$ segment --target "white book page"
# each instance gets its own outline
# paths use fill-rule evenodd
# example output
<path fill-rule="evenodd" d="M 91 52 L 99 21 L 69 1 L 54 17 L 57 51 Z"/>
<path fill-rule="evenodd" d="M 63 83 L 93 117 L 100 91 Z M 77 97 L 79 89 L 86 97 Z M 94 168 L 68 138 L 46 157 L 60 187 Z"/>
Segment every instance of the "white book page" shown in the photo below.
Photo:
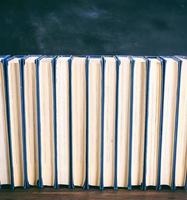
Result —
<path fill-rule="evenodd" d="M 98 186 L 99 186 L 100 182 L 100 165 L 101 135 L 101 59 L 97 58 L 91 58 L 89 61 L 89 185 Z"/>
<path fill-rule="evenodd" d="M 68 61 L 69 57 L 59 57 L 61 58 L 57 58 L 56 65 L 56 86 L 57 114 L 57 155 L 58 175 L 58 183 L 64 185 L 70 184 L 69 183 L 69 78 Z"/>
<path fill-rule="evenodd" d="M 105 63 L 105 82 L 104 111 L 104 146 L 103 167 L 104 167 L 103 171 L 104 183 L 104 187 L 109 187 L 114 186 L 114 159 L 115 131 L 115 109 L 116 101 L 115 103 L 116 97 L 116 61 L 114 57 L 105 57 L 106 62 Z"/>
<path fill-rule="evenodd" d="M 85 58 L 81 57 L 74 57 L 72 60 L 72 125 L 73 155 L 73 173 L 74 185 L 81 186 L 85 185 L 84 184 L 85 178 L 85 174 L 86 144 L 86 89 L 85 68 Z"/>
<path fill-rule="evenodd" d="M 3 69 L 3 65 L 0 61 L 0 131 L 0 145 L 1 149 L 0 158 L 0 184 L 10 184 L 10 168 L 9 151 L 8 134 L 7 129 L 6 110 L 5 92 L 4 77 Z"/>
<path fill-rule="evenodd" d="M 126 187 L 128 182 L 128 167 L 129 157 L 128 159 L 129 151 L 129 134 L 130 114 L 130 78 L 131 72 L 130 59 L 127 57 L 119 57 L 121 63 L 119 67 L 119 87 L 118 108 L 118 146 L 117 153 L 118 151 L 117 170 L 118 175 L 117 177 L 118 183 L 118 187 Z"/>
<path fill-rule="evenodd" d="M 133 105 L 133 122 L 132 143 L 132 156 L 131 177 L 132 185 L 139 185 L 142 183 L 143 173 L 143 165 L 144 147 L 144 143 L 145 123 L 145 101 L 146 81 L 146 63 L 144 59 L 140 58 L 135 58 L 134 71 L 134 84 Z"/>
<path fill-rule="evenodd" d="M 49 186 L 55 185 L 54 184 L 54 141 L 53 120 L 53 99 L 52 78 L 52 68 L 51 59 L 47 58 L 43 58 L 42 60 L 41 58 L 39 65 L 40 87 L 40 103 L 41 125 L 41 156 L 42 170 L 42 174 L 43 184 Z"/>

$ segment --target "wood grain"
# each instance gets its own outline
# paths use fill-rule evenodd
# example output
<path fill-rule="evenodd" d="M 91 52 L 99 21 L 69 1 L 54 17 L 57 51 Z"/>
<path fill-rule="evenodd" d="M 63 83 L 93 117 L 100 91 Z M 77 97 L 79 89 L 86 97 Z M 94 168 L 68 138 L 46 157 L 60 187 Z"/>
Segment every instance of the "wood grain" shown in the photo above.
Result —
<path fill-rule="evenodd" d="M 160 199 L 158 200 L 166 199 L 170 199 L 175 200 L 173 199 L 187 200 L 187 193 L 183 190 L 178 190 L 174 192 L 173 192 L 169 190 L 165 190 L 161 192 L 159 192 L 151 190 L 145 191 L 137 190 L 129 191 L 122 189 L 115 191 L 111 189 L 107 189 L 103 191 L 98 190 L 94 189 L 87 191 L 80 189 L 71 190 L 65 189 L 60 189 L 56 190 L 51 188 L 45 188 L 41 190 L 40 190 L 36 188 L 32 188 L 28 190 L 18 188 L 14 191 L 6 190 L 4 189 L 0 191 L 0 200 L 7 199 L 5 200 L 20 199 L 33 200 L 37 199 L 44 200 L 42 199 L 49 200 L 65 200 L 69 199 L 74 200 L 81 200 L 79 199 L 87 200 L 85 199 L 94 200 L 106 199 L 108 200 L 112 199 L 119 200 L 125 199 L 136 200 L 149 199 L 153 200 Z"/>

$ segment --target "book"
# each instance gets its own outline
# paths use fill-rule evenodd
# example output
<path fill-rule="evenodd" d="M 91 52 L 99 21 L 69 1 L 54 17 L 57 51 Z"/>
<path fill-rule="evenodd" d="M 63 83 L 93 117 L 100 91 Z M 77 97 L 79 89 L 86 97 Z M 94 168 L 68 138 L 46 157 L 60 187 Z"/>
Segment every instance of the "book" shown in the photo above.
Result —
<path fill-rule="evenodd" d="M 161 57 L 147 56 L 143 57 L 139 56 L 49 56 L 30 55 L 26 56 L 0 56 L 0 118 L 1 138 L 0 143 L 1 149 L 0 164 L 0 186 L 4 186 L 29 188 L 31 186 L 43 187 L 50 186 L 57 188 L 64 185 L 70 188 L 81 187 L 88 190 L 92 186 L 100 189 L 109 188 L 116 190 L 120 188 L 126 188 L 130 190 L 137 186 L 141 189 L 152 187 L 159 190 L 168 185 L 173 190 L 179 187 L 186 188 L 187 182 L 187 135 L 186 131 L 187 123 L 187 90 L 185 82 L 187 75 L 187 58 L 183 56 Z"/>
<path fill-rule="evenodd" d="M 0 142 L 1 150 L 0 161 L 1 165 L 0 170 L 0 186 L 5 185 L 9 185 L 11 184 L 10 171 L 10 164 L 9 159 L 10 161 L 9 154 L 9 147 L 8 134 L 7 119 L 6 104 L 7 106 L 6 98 L 6 94 L 5 89 L 6 91 L 5 84 L 5 70 L 4 61 L 5 57 L 0 57 L 0 131 L 0 138 L 1 138 Z"/>

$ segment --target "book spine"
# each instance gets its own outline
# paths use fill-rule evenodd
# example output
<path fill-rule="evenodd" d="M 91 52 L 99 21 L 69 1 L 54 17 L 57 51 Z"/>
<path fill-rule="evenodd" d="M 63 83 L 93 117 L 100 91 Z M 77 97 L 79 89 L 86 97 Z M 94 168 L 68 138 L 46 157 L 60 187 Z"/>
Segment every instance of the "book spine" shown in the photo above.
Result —
<path fill-rule="evenodd" d="M 59 187 L 58 182 L 58 176 L 57 155 L 57 113 L 56 115 L 57 111 L 56 96 L 56 58 L 55 56 L 52 60 L 51 66 L 52 68 L 52 79 L 53 95 L 53 118 L 54 126 L 53 124 L 54 140 L 54 188 L 57 189 Z"/>
<path fill-rule="evenodd" d="M 74 189 L 73 172 L 73 151 L 72 147 L 73 149 L 72 140 L 72 55 L 68 61 L 69 77 L 69 163 L 70 167 L 69 182 L 69 187 L 72 189 Z"/>
<path fill-rule="evenodd" d="M 5 87 L 5 91 L 6 107 L 6 112 L 7 128 L 8 135 L 9 151 L 10 167 L 10 171 L 11 187 L 10 185 L 12 191 L 13 189 L 14 191 L 14 171 L 13 164 L 12 147 L 12 142 L 11 129 L 10 112 L 10 102 L 9 89 L 9 85 L 8 68 L 8 60 L 5 58 L 3 61 L 3 67 Z"/>
<path fill-rule="evenodd" d="M 101 88 L 102 93 L 101 96 L 101 143 L 100 160 L 100 190 L 103 190 L 104 188 L 104 173 L 103 175 L 104 171 L 104 109 L 105 103 L 104 105 L 105 101 L 105 61 L 104 57 L 102 57 L 101 62 L 101 69 L 102 73 Z"/>
<path fill-rule="evenodd" d="M 119 73 L 120 61 L 116 56 L 116 100 L 115 98 L 116 102 L 115 109 L 116 110 L 115 115 L 115 148 L 114 146 L 115 150 L 114 165 L 114 190 L 117 190 L 118 189 L 117 170 L 118 164 L 117 166 L 118 162 L 117 164 L 118 158 L 118 104 L 119 88 Z"/>
<path fill-rule="evenodd" d="M 144 143 L 144 153 L 143 170 L 143 175 L 142 190 L 146 190 L 146 173 L 147 157 L 147 143 L 148 127 L 148 117 L 149 113 L 148 115 L 149 109 L 149 88 L 150 66 L 150 61 L 148 58 L 146 61 L 146 101 L 145 105 L 146 103 L 145 118 L 145 126 Z"/>
<path fill-rule="evenodd" d="M 161 186 L 160 182 L 161 176 L 161 161 L 162 145 L 162 137 L 163 117 L 164 103 L 164 99 L 165 83 L 165 75 L 166 61 L 162 59 L 161 61 L 162 71 L 162 77 L 161 90 L 162 90 L 161 94 L 161 98 L 160 115 L 160 124 L 159 133 L 160 131 L 159 140 L 159 145 L 158 162 L 158 171 L 157 184 L 156 188 L 157 190 L 161 190 Z"/>
<path fill-rule="evenodd" d="M 22 58 L 19 60 L 20 70 L 20 86 L 21 102 L 21 109 L 22 131 L 23 150 L 23 159 L 24 175 L 24 189 L 28 188 L 29 186 L 28 178 L 27 165 L 27 157 L 26 140 L 26 124 L 25 107 L 25 96 L 24 79 L 24 68 L 25 62 L 24 58 Z"/>
<path fill-rule="evenodd" d="M 36 86 L 37 102 L 37 124 L 38 140 L 38 177 L 39 175 L 38 186 L 39 188 L 43 188 L 42 171 L 42 167 L 41 156 L 42 158 L 41 149 L 41 125 L 40 108 L 40 87 L 39 70 L 39 66 L 40 58 L 39 58 L 35 60 L 36 64 Z"/>
<path fill-rule="evenodd" d="M 86 57 L 85 69 L 86 83 L 86 167 L 85 178 L 84 189 L 89 189 L 89 59 L 90 58 Z"/>
<path fill-rule="evenodd" d="M 178 80 L 177 87 L 176 104 L 176 109 L 175 120 L 175 124 L 174 141 L 174 146 L 173 155 L 172 172 L 172 180 L 171 189 L 174 191 L 176 188 L 175 183 L 176 167 L 176 162 L 177 146 L 178 130 L 179 108 L 180 95 L 180 91 L 181 75 L 181 62 L 179 59 L 178 64 Z"/>
<path fill-rule="evenodd" d="M 133 126 L 133 99 L 134 93 L 133 95 L 134 91 L 134 62 L 135 62 L 131 57 L 130 65 L 131 63 L 131 78 L 130 83 L 131 81 L 130 90 L 130 123 L 129 140 L 129 155 L 128 172 L 128 190 L 131 190 L 132 189 L 131 178 L 131 173 L 132 157 L 132 142 Z"/>

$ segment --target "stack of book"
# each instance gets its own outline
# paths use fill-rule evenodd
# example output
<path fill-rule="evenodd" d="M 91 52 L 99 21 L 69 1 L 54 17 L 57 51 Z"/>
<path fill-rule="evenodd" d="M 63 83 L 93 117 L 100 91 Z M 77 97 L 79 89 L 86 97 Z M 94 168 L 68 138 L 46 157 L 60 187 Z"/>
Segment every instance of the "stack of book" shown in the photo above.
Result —
<path fill-rule="evenodd" d="M 68 186 L 72 188 L 79 186 L 87 189 L 91 186 L 95 186 L 101 189 L 108 187 L 115 188 L 126 188 L 131 189 L 135 186 L 140 186 L 143 190 L 152 185 L 159 190 L 164 186 L 170 186 L 173 190 L 177 187 L 187 188 L 187 58 L 183 56 L 163 57 L 110 56 L 39 56 L 0 56 L 0 184 L 2 188 L 8 185 L 12 188 L 22 186 L 26 189 L 30 186 L 37 186 L 41 188 L 45 186 L 53 186 L 57 188 L 61 186 Z"/>

